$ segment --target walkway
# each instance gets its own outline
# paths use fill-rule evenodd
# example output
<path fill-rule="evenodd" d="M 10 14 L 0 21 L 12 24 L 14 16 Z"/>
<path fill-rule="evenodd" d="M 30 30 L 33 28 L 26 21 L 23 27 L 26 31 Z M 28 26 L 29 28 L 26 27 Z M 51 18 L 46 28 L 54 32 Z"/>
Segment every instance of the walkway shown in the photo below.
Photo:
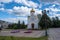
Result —
<path fill-rule="evenodd" d="M 60 28 L 53 28 L 48 30 L 49 38 L 47 39 L 52 40 L 60 40 Z"/>

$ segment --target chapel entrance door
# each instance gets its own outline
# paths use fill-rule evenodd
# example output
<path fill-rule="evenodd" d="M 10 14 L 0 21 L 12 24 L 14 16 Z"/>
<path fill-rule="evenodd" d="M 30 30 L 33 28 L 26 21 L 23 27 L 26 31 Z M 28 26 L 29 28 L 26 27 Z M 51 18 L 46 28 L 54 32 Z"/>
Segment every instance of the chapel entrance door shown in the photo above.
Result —
<path fill-rule="evenodd" d="M 33 30 L 34 28 L 34 23 L 31 24 L 32 28 Z"/>

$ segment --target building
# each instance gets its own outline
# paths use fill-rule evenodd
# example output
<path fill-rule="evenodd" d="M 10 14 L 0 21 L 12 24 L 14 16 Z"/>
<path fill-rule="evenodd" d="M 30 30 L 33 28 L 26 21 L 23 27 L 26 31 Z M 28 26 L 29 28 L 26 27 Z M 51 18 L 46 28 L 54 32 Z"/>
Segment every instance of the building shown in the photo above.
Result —
<path fill-rule="evenodd" d="M 2 29 L 8 28 L 9 23 L 4 21 L 0 20 L 0 28 L 4 28 Z"/>
<path fill-rule="evenodd" d="M 39 20 L 38 19 L 37 15 L 35 15 L 35 12 L 33 8 L 32 9 L 30 12 L 30 16 L 28 16 L 28 24 L 27 29 L 38 29 L 39 28 L 38 25 Z"/>

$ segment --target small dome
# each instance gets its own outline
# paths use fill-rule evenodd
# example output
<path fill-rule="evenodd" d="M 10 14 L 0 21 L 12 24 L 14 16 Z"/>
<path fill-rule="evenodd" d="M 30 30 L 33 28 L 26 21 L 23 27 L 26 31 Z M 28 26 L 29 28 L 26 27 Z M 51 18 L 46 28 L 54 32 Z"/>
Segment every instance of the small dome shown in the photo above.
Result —
<path fill-rule="evenodd" d="M 35 11 L 32 7 L 32 10 L 29 12 L 35 12 Z"/>

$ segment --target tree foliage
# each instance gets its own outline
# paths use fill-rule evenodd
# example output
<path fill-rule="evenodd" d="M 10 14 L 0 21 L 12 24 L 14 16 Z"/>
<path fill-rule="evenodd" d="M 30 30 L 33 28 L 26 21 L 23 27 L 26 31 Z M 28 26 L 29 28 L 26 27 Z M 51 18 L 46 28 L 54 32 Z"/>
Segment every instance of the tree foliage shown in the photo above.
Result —
<path fill-rule="evenodd" d="M 46 29 L 44 28 L 49 27 L 51 26 L 51 21 L 48 15 L 47 15 L 45 10 L 42 12 L 43 14 L 40 21 L 39 20 L 39 24 L 42 29 Z"/>
<path fill-rule="evenodd" d="M 21 28 L 24 29 L 27 27 L 25 24 L 24 20 L 21 25 Z"/>
<path fill-rule="evenodd" d="M 20 21 L 18 21 L 18 23 L 9 24 L 9 26 L 8 24 L 9 29 L 24 29 L 28 26 L 27 25 L 26 26 L 24 20 L 21 24 Z"/>
<path fill-rule="evenodd" d="M 52 18 L 53 25 L 52 26 L 53 28 L 57 28 L 60 27 L 60 21 L 58 17 L 53 18 L 55 17 Z"/>
<path fill-rule="evenodd" d="M 20 19 L 17 24 L 17 29 L 20 29 L 21 28 Z"/>

